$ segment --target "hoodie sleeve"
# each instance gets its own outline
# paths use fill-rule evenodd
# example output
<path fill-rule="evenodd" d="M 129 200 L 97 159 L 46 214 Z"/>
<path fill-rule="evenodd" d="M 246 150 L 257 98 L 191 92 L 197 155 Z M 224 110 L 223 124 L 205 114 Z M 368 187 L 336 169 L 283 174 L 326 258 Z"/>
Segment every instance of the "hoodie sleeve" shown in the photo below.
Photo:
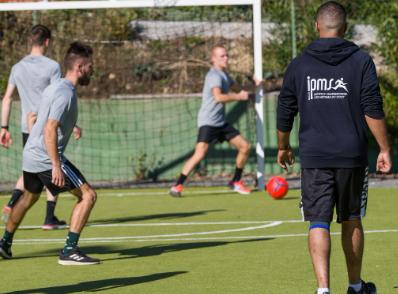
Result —
<path fill-rule="evenodd" d="M 383 104 L 383 100 L 380 93 L 380 89 L 375 66 L 372 59 L 369 55 L 367 60 L 365 64 L 363 72 L 361 90 L 361 106 L 364 114 L 374 119 L 380 119 L 384 118 Z"/>
<path fill-rule="evenodd" d="M 294 78 L 294 67 L 291 63 L 285 73 L 282 88 L 279 95 L 278 99 L 277 114 L 277 129 L 282 132 L 290 132 L 293 126 L 294 118 L 297 114 L 298 110 L 298 103 L 296 93 Z"/>

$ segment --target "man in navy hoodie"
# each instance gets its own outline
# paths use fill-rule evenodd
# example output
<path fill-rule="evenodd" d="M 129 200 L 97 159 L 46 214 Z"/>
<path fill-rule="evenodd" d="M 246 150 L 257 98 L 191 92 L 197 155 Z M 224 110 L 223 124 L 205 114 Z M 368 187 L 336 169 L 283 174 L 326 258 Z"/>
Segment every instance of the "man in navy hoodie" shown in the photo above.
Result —
<path fill-rule="evenodd" d="M 364 236 L 361 220 L 365 213 L 367 201 L 368 150 L 367 131 L 369 127 L 380 148 L 376 169 L 381 172 L 390 172 L 391 166 L 390 147 L 384 117 L 382 98 L 380 94 L 375 66 L 370 56 L 353 43 L 342 39 L 347 28 L 345 8 L 335 1 L 328 1 L 319 7 L 316 16 L 316 27 L 320 38 L 311 43 L 302 54 L 291 62 L 285 74 L 282 88 L 278 101 L 277 119 L 278 137 L 278 164 L 285 169 L 295 161 L 289 142 L 289 137 L 295 116 L 299 112 L 300 120 L 299 142 L 300 148 L 302 191 L 302 206 L 305 220 L 310 222 L 308 239 L 309 249 L 318 285 L 317 294 L 329 293 L 330 224 L 333 219 L 333 211 L 336 206 L 337 222 L 342 224 L 342 245 L 346 259 L 349 282 L 347 293 L 377 293 L 374 283 L 365 283 L 361 278 L 361 270 L 364 242 Z"/>

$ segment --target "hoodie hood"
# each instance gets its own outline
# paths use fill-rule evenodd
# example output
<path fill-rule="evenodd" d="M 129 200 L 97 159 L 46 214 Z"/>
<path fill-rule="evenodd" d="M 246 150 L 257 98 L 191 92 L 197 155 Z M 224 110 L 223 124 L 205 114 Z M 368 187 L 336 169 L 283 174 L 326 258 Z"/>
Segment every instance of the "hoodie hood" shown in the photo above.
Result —
<path fill-rule="evenodd" d="M 336 38 L 319 38 L 313 42 L 305 49 L 305 53 L 311 56 L 324 63 L 335 66 L 339 64 L 348 58 L 354 53 L 360 49 L 357 45 L 344 39 Z"/>

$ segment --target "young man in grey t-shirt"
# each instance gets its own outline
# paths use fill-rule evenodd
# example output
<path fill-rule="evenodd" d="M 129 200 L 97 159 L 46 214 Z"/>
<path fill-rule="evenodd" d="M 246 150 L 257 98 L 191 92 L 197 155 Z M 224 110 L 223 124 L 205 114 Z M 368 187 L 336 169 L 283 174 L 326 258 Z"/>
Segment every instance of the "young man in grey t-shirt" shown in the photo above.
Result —
<path fill-rule="evenodd" d="M 35 125 L 33 127 L 23 152 L 23 171 L 25 191 L 23 196 L 16 204 L 6 225 L 6 230 L 0 242 L 0 254 L 4 259 L 12 258 L 11 247 L 14 234 L 29 208 L 37 201 L 44 186 L 54 194 L 68 191 L 76 196 L 78 200 L 72 211 L 69 230 L 65 245 L 59 256 L 58 263 L 62 265 L 84 265 L 99 264 L 99 260 L 85 255 L 77 246 L 80 235 L 87 221 L 96 200 L 96 194 L 77 168 L 67 160 L 64 154 L 67 145 L 78 117 L 78 108 L 75 86 L 80 85 L 88 85 L 93 71 L 92 48 L 79 42 L 73 42 L 67 52 L 64 62 L 67 71 L 64 79 L 60 79 L 49 86 L 45 89 Z"/>
<path fill-rule="evenodd" d="M 211 54 L 211 61 L 213 65 L 207 74 L 205 79 L 202 96 L 202 104 L 198 116 L 198 124 L 199 132 L 194 154 L 191 157 L 185 164 L 181 173 L 175 185 L 170 188 L 170 195 L 177 197 L 181 197 L 183 189 L 183 185 L 188 175 L 195 167 L 206 155 L 210 144 L 220 142 L 227 141 L 238 150 L 235 173 L 229 185 L 233 190 L 241 194 L 250 194 L 251 190 L 245 186 L 242 180 L 241 180 L 243 169 L 250 153 L 250 143 L 240 135 L 239 131 L 227 122 L 225 116 L 225 103 L 235 101 L 245 101 L 249 99 L 249 93 L 241 89 L 233 80 L 227 72 L 228 62 L 228 56 L 226 48 L 220 45 L 212 47 Z M 256 86 L 262 82 L 255 79 Z"/>
<path fill-rule="evenodd" d="M 59 64 L 53 60 L 44 56 L 49 45 L 51 37 L 51 31 L 46 27 L 42 25 L 35 25 L 31 30 L 29 40 L 32 46 L 30 54 L 26 56 L 12 67 L 7 88 L 2 103 L 2 113 L 0 137 L 0 143 L 3 147 L 8 148 L 12 141 L 8 128 L 9 119 L 11 111 L 12 99 L 13 92 L 17 89 L 21 102 L 21 120 L 22 142 L 24 147 L 29 136 L 30 130 L 35 121 L 40 103 L 43 90 L 50 84 L 57 80 L 61 77 L 61 70 Z M 47 190 L 47 205 L 45 221 L 42 228 L 46 230 L 61 228 L 66 226 L 66 222 L 59 220 L 54 214 L 57 197 L 52 195 Z M 23 193 L 24 188 L 22 175 L 18 180 L 9 202 L 3 209 L 3 220 L 7 222 L 8 217 L 13 207 Z M 81 137 L 78 133 L 77 137 Z"/>

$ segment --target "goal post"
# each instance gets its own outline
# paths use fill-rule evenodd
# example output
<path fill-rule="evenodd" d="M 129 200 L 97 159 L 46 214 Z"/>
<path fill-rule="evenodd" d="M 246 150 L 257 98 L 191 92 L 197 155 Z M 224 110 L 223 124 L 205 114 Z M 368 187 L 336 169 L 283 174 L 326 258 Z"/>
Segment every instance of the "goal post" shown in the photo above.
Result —
<path fill-rule="evenodd" d="M 252 7 L 253 16 L 252 20 L 253 34 L 253 47 L 254 73 L 258 79 L 263 79 L 262 56 L 262 39 L 261 0 L 205 0 L 201 1 L 193 0 L 104 0 L 100 1 L 50 1 L 22 2 L 6 2 L 0 3 L 0 12 L 11 11 L 30 11 L 41 10 L 96 9 L 125 8 L 157 8 L 180 7 L 209 6 L 238 6 L 246 5 Z M 257 183 L 260 190 L 264 190 L 264 165 L 265 161 L 264 154 L 264 140 L 263 87 L 257 87 L 255 95 L 256 131 L 256 144 L 255 148 L 257 160 Z"/>

